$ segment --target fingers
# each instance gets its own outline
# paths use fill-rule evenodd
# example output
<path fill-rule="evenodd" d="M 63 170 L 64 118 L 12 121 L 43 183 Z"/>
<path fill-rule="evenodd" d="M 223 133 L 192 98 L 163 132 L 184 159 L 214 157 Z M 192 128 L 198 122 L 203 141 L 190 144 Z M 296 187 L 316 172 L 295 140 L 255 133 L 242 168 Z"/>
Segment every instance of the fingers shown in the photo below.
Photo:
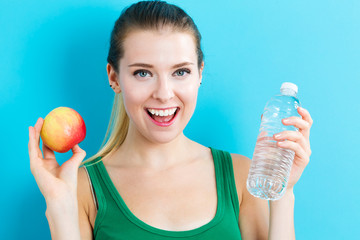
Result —
<path fill-rule="evenodd" d="M 29 140 L 28 147 L 30 162 L 30 169 L 33 174 L 34 171 L 34 164 L 36 164 L 37 155 L 35 139 L 35 132 L 34 128 L 30 126 L 29 129 Z"/>
<path fill-rule="evenodd" d="M 85 157 L 86 156 L 86 152 L 77 145 L 79 144 L 76 144 L 72 149 L 73 154 L 72 157 L 61 166 L 62 168 L 66 168 L 70 169 L 61 177 L 67 178 L 67 179 L 72 182 L 76 182 L 77 181 L 77 177 L 78 169 L 82 161 Z"/>
<path fill-rule="evenodd" d="M 39 147 L 40 137 L 40 131 L 42 126 L 43 120 L 44 119 L 40 118 L 36 121 L 36 123 L 34 127 L 29 127 L 29 145 L 28 143 L 29 151 L 29 155 L 31 152 L 31 156 L 36 157 L 42 157 L 42 155 L 41 151 Z"/>
<path fill-rule="evenodd" d="M 42 148 L 45 160 L 46 159 L 56 159 L 54 151 L 50 149 L 50 148 L 46 146 L 44 142 L 43 143 Z"/>
<path fill-rule="evenodd" d="M 36 153 L 35 155 L 33 154 L 37 152 L 34 151 L 35 147 L 34 148 L 35 143 L 35 133 L 34 128 L 30 126 L 28 129 L 29 131 L 29 139 L 28 146 L 29 156 L 31 160 L 34 156 L 36 156 Z"/>
<path fill-rule="evenodd" d="M 38 160 L 42 158 L 42 154 L 40 149 L 39 146 L 39 137 L 40 139 L 39 129 L 41 129 L 42 123 L 43 121 L 40 117 L 33 128 L 31 125 L 28 129 L 29 129 L 29 138 L 28 147 L 30 162 L 30 168 L 32 172 L 33 172 L 36 165 L 39 161 Z"/>
<path fill-rule="evenodd" d="M 279 147 L 289 149 L 294 151 L 296 156 L 298 156 L 298 158 L 295 157 L 294 159 L 298 159 L 296 163 L 298 165 L 304 167 L 308 164 L 309 160 L 309 156 L 308 155 L 302 147 L 298 143 L 291 141 L 282 141 L 277 143 Z"/>
<path fill-rule="evenodd" d="M 40 144 L 40 133 L 43 123 L 44 120 L 42 118 L 38 118 L 38 119 L 34 127 L 35 131 L 35 135 L 36 149 L 38 157 L 40 158 L 44 157 L 42 155 L 42 153 L 39 146 Z"/>
<path fill-rule="evenodd" d="M 304 109 L 299 107 L 298 110 L 298 111 L 302 118 L 293 116 L 282 120 L 282 123 L 285 125 L 292 125 L 299 129 L 299 130 L 305 137 L 309 139 L 310 135 L 310 129 L 313 122 L 313 121 L 308 111 Z"/>
<path fill-rule="evenodd" d="M 293 116 L 282 120 L 283 124 L 286 125 L 292 125 L 299 129 L 300 130 L 309 130 L 310 128 L 310 124 L 306 121 L 298 117 Z"/>
<path fill-rule="evenodd" d="M 74 162 L 77 166 L 81 166 L 80 165 L 82 161 L 85 157 L 86 156 L 86 152 L 82 149 L 80 148 L 78 144 L 76 144 L 72 149 L 73 155 L 69 160 L 69 161 Z"/>
<path fill-rule="evenodd" d="M 299 108 L 297 109 L 299 114 L 300 114 L 305 121 L 309 123 L 310 127 L 313 125 L 313 120 L 309 112 L 305 109 L 301 107 L 297 107 Z"/>
<path fill-rule="evenodd" d="M 310 145 L 309 143 L 302 134 L 302 133 L 294 131 L 285 131 L 274 135 L 274 139 L 278 141 L 287 140 L 289 140 L 298 143 L 308 155 L 308 156 L 311 155 Z"/>

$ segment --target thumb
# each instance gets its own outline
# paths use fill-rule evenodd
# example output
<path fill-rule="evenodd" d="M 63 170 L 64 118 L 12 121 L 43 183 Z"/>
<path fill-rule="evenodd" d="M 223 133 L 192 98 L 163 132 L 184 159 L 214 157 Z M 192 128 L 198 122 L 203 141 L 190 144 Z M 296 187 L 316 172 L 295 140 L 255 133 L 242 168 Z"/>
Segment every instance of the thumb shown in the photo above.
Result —
<path fill-rule="evenodd" d="M 76 183 L 77 181 L 77 177 L 78 169 L 82 161 L 85 157 L 86 156 L 86 152 L 77 145 L 79 144 L 76 144 L 72 149 L 73 154 L 71 158 L 64 163 L 63 164 L 61 167 L 64 171 L 61 172 L 61 178 L 66 179 L 71 182 Z"/>
<path fill-rule="evenodd" d="M 72 162 L 72 164 L 76 165 L 78 168 L 85 157 L 86 156 L 86 152 L 82 149 L 80 148 L 78 144 L 77 144 L 71 149 L 73 153 L 73 155 L 69 160 L 69 162 Z"/>

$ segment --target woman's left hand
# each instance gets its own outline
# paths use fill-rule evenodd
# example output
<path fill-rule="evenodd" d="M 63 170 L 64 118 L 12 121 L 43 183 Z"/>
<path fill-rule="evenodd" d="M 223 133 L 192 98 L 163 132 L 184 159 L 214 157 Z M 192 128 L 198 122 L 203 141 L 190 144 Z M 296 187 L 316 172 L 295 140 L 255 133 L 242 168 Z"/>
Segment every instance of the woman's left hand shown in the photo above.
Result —
<path fill-rule="evenodd" d="M 298 107 L 297 110 L 301 117 L 295 117 L 295 116 L 284 119 L 282 121 L 284 125 L 292 125 L 299 129 L 299 131 L 284 131 L 278 134 L 273 135 L 276 141 L 277 139 L 277 146 L 284 148 L 293 150 L 295 153 L 294 159 L 292 167 L 288 181 L 287 189 L 292 189 L 295 184 L 301 176 L 303 171 L 309 162 L 311 153 L 310 142 L 309 138 L 310 136 L 310 129 L 313 123 L 312 119 L 309 112 L 305 108 Z"/>

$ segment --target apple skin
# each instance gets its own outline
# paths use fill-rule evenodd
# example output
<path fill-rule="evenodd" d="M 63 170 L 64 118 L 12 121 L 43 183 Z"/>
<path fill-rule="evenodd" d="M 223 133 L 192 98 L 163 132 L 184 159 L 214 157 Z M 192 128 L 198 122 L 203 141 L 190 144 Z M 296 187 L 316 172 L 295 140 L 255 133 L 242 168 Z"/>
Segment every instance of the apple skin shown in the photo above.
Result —
<path fill-rule="evenodd" d="M 86 133 L 86 127 L 83 119 L 78 112 L 70 108 L 66 107 L 58 107 L 53 110 L 45 117 L 43 125 L 40 134 L 42 140 L 45 145 L 55 152 L 64 153 L 68 151 L 72 148 L 77 144 L 84 140 Z"/>

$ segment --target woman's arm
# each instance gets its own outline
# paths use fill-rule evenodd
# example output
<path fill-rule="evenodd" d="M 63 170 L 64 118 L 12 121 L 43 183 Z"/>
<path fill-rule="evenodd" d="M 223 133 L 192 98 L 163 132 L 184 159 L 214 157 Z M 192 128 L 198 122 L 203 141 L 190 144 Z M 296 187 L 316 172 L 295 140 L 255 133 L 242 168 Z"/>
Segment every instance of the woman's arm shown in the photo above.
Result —
<path fill-rule="evenodd" d="M 76 199 L 76 195 L 74 196 L 69 196 L 69 198 L 55 199 L 51 201 L 46 201 L 47 207 L 45 215 L 46 215 L 48 221 L 51 234 L 51 238 L 54 240 L 63 240 L 67 239 L 80 240 L 80 233 L 78 211 L 78 204 Z"/>
<path fill-rule="evenodd" d="M 93 240 L 93 229 L 90 220 L 89 215 L 90 208 L 93 212 L 95 207 L 92 198 L 86 174 L 83 168 L 80 168 L 78 174 L 78 183 L 77 194 L 72 194 L 59 196 L 55 199 L 45 201 L 47 205 L 46 215 L 49 225 L 52 239 L 82 239 Z"/>
<path fill-rule="evenodd" d="M 269 201 L 270 209 L 270 219 L 269 234 L 269 239 L 288 240 L 295 239 L 294 218 L 294 203 L 295 199 L 293 191 L 288 190 L 281 199 L 274 201 Z"/>
<path fill-rule="evenodd" d="M 246 189 L 246 182 L 250 166 L 251 160 L 243 156 L 239 155 L 233 154 L 233 163 L 236 183 L 240 204 L 239 225 L 243 239 L 247 240 L 258 239 L 281 240 L 288 240 L 295 239 L 294 220 L 294 207 L 295 199 L 293 191 L 293 187 L 300 178 L 309 161 L 311 153 L 309 137 L 310 137 L 310 131 L 313 121 L 308 111 L 303 108 L 298 108 L 298 112 L 301 117 L 291 117 L 287 119 L 288 121 L 283 120 L 283 125 L 293 125 L 300 131 L 285 131 L 280 134 L 275 134 L 275 140 L 279 141 L 278 146 L 284 148 L 293 150 L 295 154 L 293 163 L 288 181 L 287 189 L 285 195 L 279 200 L 269 202 L 269 207 L 267 201 L 252 196 Z"/>
<path fill-rule="evenodd" d="M 47 208 L 45 213 L 49 223 L 52 239 L 59 240 L 80 240 L 80 235 L 79 218 L 83 218 L 82 210 L 83 206 L 78 204 L 78 170 L 79 166 L 86 154 L 77 144 L 72 148 L 73 156 L 60 166 L 56 160 L 54 152 L 43 144 L 42 148 L 43 154 L 39 146 L 40 142 L 40 133 L 44 120 L 40 117 L 34 127 L 29 127 L 29 142 L 28 146 L 29 150 L 30 168 L 39 188 L 45 199 Z"/>
<path fill-rule="evenodd" d="M 311 154 L 310 141 L 310 131 L 313 121 L 309 112 L 305 109 L 299 107 L 297 110 L 301 117 L 290 117 L 281 121 L 285 125 L 291 125 L 296 127 L 299 131 L 285 131 L 274 135 L 274 139 L 278 141 L 277 146 L 283 148 L 292 150 L 295 154 L 287 185 L 286 193 L 282 198 L 276 201 L 270 201 L 270 222 L 269 239 L 295 239 L 294 220 L 294 211 L 295 197 L 293 191 L 294 186 L 300 178 L 305 168 L 309 162 Z"/>
<path fill-rule="evenodd" d="M 292 191 L 288 190 L 281 199 L 276 201 L 269 201 L 254 197 L 250 194 L 246 188 L 247 173 L 250 166 L 251 160 L 244 156 L 232 154 L 236 185 L 240 204 L 239 221 L 239 225 L 242 237 L 245 240 L 290 240 L 295 239 L 294 220 L 294 195 Z"/>

